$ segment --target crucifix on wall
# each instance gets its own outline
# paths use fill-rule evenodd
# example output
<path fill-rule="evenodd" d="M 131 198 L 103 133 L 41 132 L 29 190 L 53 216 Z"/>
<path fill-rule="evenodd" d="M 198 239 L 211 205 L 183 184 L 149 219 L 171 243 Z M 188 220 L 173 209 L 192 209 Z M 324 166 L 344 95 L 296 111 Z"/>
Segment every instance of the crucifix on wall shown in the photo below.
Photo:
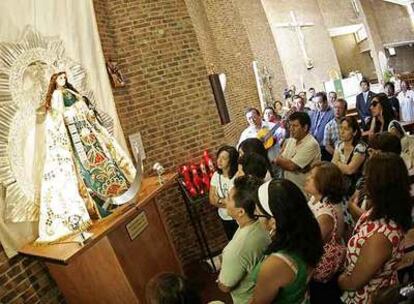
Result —
<path fill-rule="evenodd" d="M 299 23 L 296 18 L 295 14 L 292 10 L 290 13 L 291 19 L 293 21 L 286 23 L 282 23 L 276 24 L 276 27 L 294 29 L 296 33 L 299 43 L 305 62 L 307 69 L 312 69 L 313 67 L 313 61 L 308 55 L 306 48 L 304 35 L 302 31 L 302 28 L 314 26 L 314 24 L 312 23 Z"/>

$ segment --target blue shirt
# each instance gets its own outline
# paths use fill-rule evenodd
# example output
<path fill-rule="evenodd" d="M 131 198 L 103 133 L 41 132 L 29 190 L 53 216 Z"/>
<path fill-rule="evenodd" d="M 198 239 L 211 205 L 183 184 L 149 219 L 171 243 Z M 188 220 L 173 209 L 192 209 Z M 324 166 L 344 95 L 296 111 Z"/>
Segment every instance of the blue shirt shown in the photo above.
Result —
<path fill-rule="evenodd" d="M 334 118 L 326 124 L 324 132 L 324 136 L 323 143 L 322 141 L 323 146 L 331 145 L 334 149 L 336 147 L 339 142 L 339 124 L 340 120 L 338 118 L 338 120 Z"/>
<path fill-rule="evenodd" d="M 317 110 L 310 113 L 311 123 L 311 128 L 310 132 L 315 138 L 318 142 L 320 146 L 323 146 L 324 133 L 326 124 L 333 119 L 334 119 L 334 113 L 332 107 L 327 107 L 329 108 L 325 111 L 321 111 Z"/>

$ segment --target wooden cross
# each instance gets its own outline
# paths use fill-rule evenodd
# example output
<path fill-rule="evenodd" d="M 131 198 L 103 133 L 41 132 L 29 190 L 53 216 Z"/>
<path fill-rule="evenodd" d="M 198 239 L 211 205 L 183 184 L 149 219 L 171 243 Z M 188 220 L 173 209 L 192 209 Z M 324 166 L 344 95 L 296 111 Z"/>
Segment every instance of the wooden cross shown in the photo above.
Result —
<path fill-rule="evenodd" d="M 313 68 L 313 64 L 312 60 L 308 55 L 306 48 L 304 35 L 302 31 L 303 26 L 304 27 L 310 27 L 315 25 L 312 23 L 299 23 L 296 18 L 294 11 L 290 11 L 290 14 L 292 22 L 276 24 L 276 27 L 285 28 L 290 28 L 295 30 L 299 43 L 301 50 L 302 51 L 307 69 L 311 69 Z"/>

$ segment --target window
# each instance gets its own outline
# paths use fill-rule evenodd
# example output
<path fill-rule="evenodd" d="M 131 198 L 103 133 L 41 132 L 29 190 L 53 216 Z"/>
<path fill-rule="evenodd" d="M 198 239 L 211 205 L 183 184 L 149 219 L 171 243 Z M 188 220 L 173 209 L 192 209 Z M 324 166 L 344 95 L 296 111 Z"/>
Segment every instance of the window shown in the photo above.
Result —
<path fill-rule="evenodd" d="M 367 34 L 364 26 L 363 26 L 356 32 L 355 33 L 355 38 L 357 42 L 358 43 L 359 43 L 364 40 L 367 39 Z"/>

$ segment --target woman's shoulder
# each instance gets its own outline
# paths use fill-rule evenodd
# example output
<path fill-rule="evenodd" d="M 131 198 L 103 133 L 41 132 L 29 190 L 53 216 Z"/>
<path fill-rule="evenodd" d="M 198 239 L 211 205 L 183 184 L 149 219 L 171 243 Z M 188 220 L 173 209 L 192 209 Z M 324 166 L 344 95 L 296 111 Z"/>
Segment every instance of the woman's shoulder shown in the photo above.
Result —
<path fill-rule="evenodd" d="M 354 151 L 357 153 L 362 153 L 360 154 L 366 153 L 367 149 L 368 149 L 368 145 L 364 142 L 363 141 L 359 141 L 355 146 Z"/>
<path fill-rule="evenodd" d="M 212 176 L 211 180 L 215 179 L 215 180 L 219 178 L 220 173 L 217 171 L 215 171 Z"/>
<path fill-rule="evenodd" d="M 369 210 L 362 214 L 357 225 L 361 228 L 362 227 L 364 227 L 363 231 L 368 234 L 377 233 L 377 232 L 382 233 L 388 231 L 403 232 L 402 228 L 394 221 L 390 219 L 382 218 L 373 218 L 373 209 L 369 209 Z"/>
<path fill-rule="evenodd" d="M 264 261 L 261 267 L 269 272 L 272 272 L 279 275 L 282 271 L 287 274 L 295 275 L 298 271 L 298 267 L 297 263 L 296 256 L 283 250 L 281 250 L 270 254 Z"/>
<path fill-rule="evenodd" d="M 337 142 L 339 143 L 337 143 L 335 148 L 338 149 L 343 149 L 344 143 L 341 139 L 340 141 Z"/>

